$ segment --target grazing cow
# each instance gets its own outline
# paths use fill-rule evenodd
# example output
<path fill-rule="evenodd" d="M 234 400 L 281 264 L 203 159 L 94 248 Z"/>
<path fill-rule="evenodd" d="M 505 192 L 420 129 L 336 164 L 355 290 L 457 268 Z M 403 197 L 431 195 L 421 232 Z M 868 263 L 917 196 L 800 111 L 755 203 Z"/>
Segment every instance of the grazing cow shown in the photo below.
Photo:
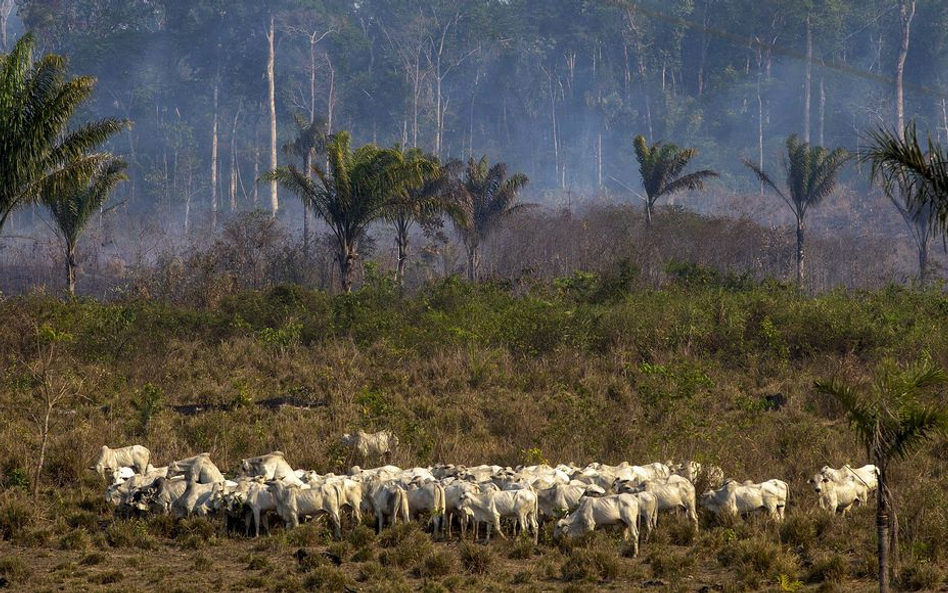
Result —
<path fill-rule="evenodd" d="M 437 536 L 443 532 L 446 509 L 445 501 L 446 497 L 444 488 L 438 481 L 418 481 L 409 484 L 405 489 L 409 510 L 410 519 L 416 519 L 421 512 L 428 512 L 433 525 L 433 533 Z"/>
<path fill-rule="evenodd" d="M 252 517 L 256 536 L 259 537 L 260 533 L 261 520 L 265 513 L 276 513 L 277 509 L 275 497 L 266 484 L 258 480 L 243 480 L 235 490 L 224 496 L 224 503 L 226 508 L 232 515 L 236 515 L 238 511 L 243 510 L 242 517 L 245 523 L 246 534 L 249 535 L 250 527 L 250 519 Z"/>
<path fill-rule="evenodd" d="M 683 511 L 696 528 L 698 524 L 696 508 L 696 493 L 693 484 L 686 479 L 679 476 L 671 476 L 665 481 L 649 481 L 639 486 L 632 486 L 628 484 L 621 485 L 621 491 L 633 493 L 640 492 L 651 492 L 656 498 L 658 511 Z"/>
<path fill-rule="evenodd" d="M 180 475 L 184 475 L 186 480 L 193 481 L 204 484 L 209 484 L 224 481 L 224 477 L 214 463 L 211 461 L 209 453 L 202 453 L 195 456 L 174 462 L 168 465 L 168 477 L 172 477 Z"/>
<path fill-rule="evenodd" d="M 215 503 L 220 500 L 221 496 L 225 491 L 224 482 L 217 482 L 208 484 L 190 480 L 186 480 L 186 486 L 184 492 L 170 504 L 171 513 L 178 518 L 184 518 L 193 515 L 205 517 L 216 510 Z"/>
<path fill-rule="evenodd" d="M 462 532 L 466 532 L 468 518 L 466 514 L 459 511 L 459 504 L 461 496 L 466 492 L 480 492 L 479 486 L 473 483 L 457 479 L 453 479 L 444 481 L 445 503 L 445 509 L 447 528 L 447 537 L 451 537 L 452 522 L 455 515 L 457 515 L 461 526 Z"/>
<path fill-rule="evenodd" d="M 180 476 L 175 478 L 161 477 L 154 481 L 151 486 L 139 490 L 134 499 L 134 507 L 141 511 L 163 514 L 169 514 L 175 501 L 183 495 L 188 484 L 187 480 Z"/>
<path fill-rule="evenodd" d="M 367 433 L 359 431 L 354 434 L 346 433 L 341 439 L 341 444 L 350 450 L 352 455 L 362 460 L 374 459 L 376 458 L 386 460 L 391 458 L 399 444 L 398 438 L 389 431 L 382 431 L 374 433 Z"/>
<path fill-rule="evenodd" d="M 512 517 L 516 519 L 515 534 L 518 527 L 520 531 L 529 530 L 534 536 L 534 542 L 538 542 L 538 501 L 536 493 L 532 489 L 495 492 L 491 491 L 476 492 L 466 492 L 459 498 L 459 510 L 478 523 L 483 522 L 488 524 L 486 539 L 489 540 L 491 528 L 496 529 L 498 534 L 501 538 L 506 539 L 501 529 L 500 522 L 500 517 Z"/>
<path fill-rule="evenodd" d="M 879 472 L 877 467 L 873 465 L 867 465 L 855 469 L 846 464 L 843 467 L 837 470 L 828 466 L 822 468 L 820 473 L 837 482 L 843 482 L 847 476 L 851 476 L 866 487 L 868 493 L 874 492 L 878 486 L 878 478 Z"/>
<path fill-rule="evenodd" d="M 819 505 L 821 509 L 827 510 L 833 514 L 840 512 L 845 515 L 857 504 L 866 504 L 869 491 L 865 484 L 851 475 L 839 480 L 830 477 L 823 473 L 817 473 L 808 482 L 819 496 Z"/>
<path fill-rule="evenodd" d="M 678 464 L 669 463 L 672 469 L 672 473 L 685 478 L 694 483 L 703 478 L 707 481 L 707 485 L 712 488 L 718 488 L 723 484 L 725 479 L 723 471 L 720 467 L 713 465 L 703 464 L 693 461 L 689 461 L 684 463 Z"/>
<path fill-rule="evenodd" d="M 134 468 L 137 474 L 146 474 L 151 454 L 148 449 L 140 445 L 135 445 L 112 449 L 107 446 L 103 445 L 98 459 L 92 469 L 104 479 L 114 478 L 113 472 L 125 468 Z"/>
<path fill-rule="evenodd" d="M 381 532 L 385 524 L 387 518 L 390 525 L 394 525 L 400 517 L 407 522 L 410 514 L 406 492 L 396 484 L 374 479 L 363 484 L 365 495 L 363 499 L 363 505 L 375 515 L 377 524 L 377 533 Z"/>
<path fill-rule="evenodd" d="M 339 500 L 340 508 L 346 507 L 350 508 L 356 523 L 361 523 L 362 519 L 362 512 L 361 512 L 364 496 L 364 484 L 347 476 L 326 476 L 323 480 L 324 483 L 334 486 L 339 492 Z"/>
<path fill-rule="evenodd" d="M 768 516 L 779 522 L 783 520 L 786 506 L 789 495 L 789 487 L 784 481 L 774 479 L 759 484 L 751 482 L 738 483 L 732 480 L 726 481 L 724 485 L 717 490 L 711 490 L 702 495 L 702 506 L 717 515 L 725 515 L 729 516 L 746 515 L 759 512 L 766 512 Z"/>
<path fill-rule="evenodd" d="M 109 486 L 106 491 L 106 501 L 117 507 L 128 507 L 132 499 L 139 491 L 152 485 L 158 478 L 165 477 L 167 473 L 167 467 L 155 468 L 149 465 L 149 468 L 146 474 L 135 474 L 127 480 Z"/>
<path fill-rule="evenodd" d="M 261 477 L 265 480 L 283 480 L 289 483 L 299 483 L 299 478 L 293 469 L 285 459 L 283 452 L 276 451 L 265 455 L 242 460 L 239 476 L 248 478 Z"/>
<path fill-rule="evenodd" d="M 294 528 L 298 526 L 300 517 L 313 517 L 323 514 L 329 515 L 335 538 L 341 539 L 341 527 L 338 489 L 330 485 L 315 486 L 305 489 L 295 486 L 289 486 L 280 481 L 276 481 L 270 484 L 270 488 L 276 503 L 277 512 L 284 521 L 287 528 Z"/>
<path fill-rule="evenodd" d="M 600 496 L 606 494 L 603 489 L 593 484 L 587 484 L 580 482 L 575 482 L 568 484 L 557 484 L 549 488 L 536 490 L 540 515 L 544 517 L 558 518 L 575 509 L 583 496 Z"/>
<path fill-rule="evenodd" d="M 639 535 L 638 524 L 640 512 L 637 498 L 631 494 L 620 494 L 596 498 L 584 497 L 575 511 L 558 521 L 554 534 L 554 539 L 567 538 L 575 538 L 594 530 L 600 526 L 623 525 L 623 539 L 627 542 L 631 542 L 633 549 L 633 556 L 637 556 Z"/>

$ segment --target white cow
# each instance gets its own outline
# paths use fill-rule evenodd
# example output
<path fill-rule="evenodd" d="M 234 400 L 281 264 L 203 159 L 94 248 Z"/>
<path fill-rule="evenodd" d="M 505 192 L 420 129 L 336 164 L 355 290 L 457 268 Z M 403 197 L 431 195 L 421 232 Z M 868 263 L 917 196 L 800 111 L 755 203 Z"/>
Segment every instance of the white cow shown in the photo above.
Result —
<path fill-rule="evenodd" d="M 540 515 L 544 517 L 560 517 L 574 510 L 579 504 L 583 496 L 600 496 L 605 494 L 604 490 L 596 485 L 579 482 L 573 482 L 568 484 L 557 484 L 549 488 L 536 490 Z"/>
<path fill-rule="evenodd" d="M 288 483 L 300 483 L 299 478 L 294 470 L 286 460 L 284 454 L 280 451 L 275 451 L 268 454 L 242 460 L 239 476 L 248 478 L 261 477 L 266 480 L 282 480 Z"/>
<path fill-rule="evenodd" d="M 385 524 L 387 518 L 390 525 L 394 525 L 399 518 L 407 522 L 410 514 L 407 497 L 405 491 L 395 483 L 385 482 L 378 479 L 373 479 L 363 484 L 364 491 L 363 505 L 376 516 L 377 533 L 381 532 Z"/>
<path fill-rule="evenodd" d="M 284 521 L 287 528 L 293 528 L 299 525 L 300 517 L 313 517 L 323 514 L 329 515 L 335 538 L 341 539 L 341 527 L 338 489 L 330 485 L 313 486 L 305 490 L 296 486 L 289 486 L 280 481 L 276 481 L 270 484 L 270 488 L 276 503 L 277 511 Z"/>
<path fill-rule="evenodd" d="M 761 512 L 765 512 L 776 521 L 783 521 L 785 509 L 789 495 L 789 487 L 785 482 L 775 479 L 760 483 L 747 482 L 741 483 L 731 480 L 726 481 L 724 485 L 717 490 L 711 490 L 702 495 L 702 506 L 717 515 L 737 516 Z"/>
<path fill-rule="evenodd" d="M 633 549 L 633 557 L 638 554 L 638 545 L 639 534 L 638 525 L 640 512 L 638 502 L 635 496 L 631 494 L 620 494 L 596 498 L 584 497 L 575 511 L 558 521 L 554 534 L 554 538 L 558 539 L 563 537 L 570 538 L 578 537 L 595 529 L 600 526 L 623 525 L 623 539 L 627 542 L 631 542 Z"/>
<path fill-rule="evenodd" d="M 96 464 L 91 468 L 104 479 L 112 477 L 114 481 L 113 472 L 127 467 L 135 469 L 137 474 L 146 474 L 151 454 L 145 446 L 135 445 L 112 449 L 103 444 Z"/>
<path fill-rule="evenodd" d="M 466 492 L 479 492 L 480 488 L 477 484 L 457 479 L 452 479 L 443 481 L 445 496 L 445 509 L 447 528 L 447 536 L 451 537 L 452 522 L 455 515 L 458 516 L 462 531 L 462 533 L 466 532 L 468 518 L 466 514 L 459 511 L 459 505 L 461 496 Z"/>
<path fill-rule="evenodd" d="M 847 475 L 841 480 L 835 479 L 824 473 L 817 473 L 808 482 L 819 496 L 819 505 L 821 509 L 827 510 L 833 514 L 840 512 L 845 515 L 857 504 L 866 504 L 868 499 L 869 491 L 867 487 L 861 480 L 857 480 L 853 475 Z"/>
<path fill-rule="evenodd" d="M 653 532 L 657 528 L 658 506 L 658 500 L 655 494 L 645 491 L 632 494 L 636 497 L 639 506 L 640 518 L 640 534 L 644 542 L 647 542 Z"/>
<path fill-rule="evenodd" d="M 465 492 L 460 498 L 458 506 L 460 511 L 476 522 L 483 522 L 488 524 L 486 539 L 490 537 L 491 528 L 496 529 L 501 538 L 506 539 L 501 529 L 500 522 L 501 517 L 511 517 L 516 519 L 516 528 L 530 531 L 534 536 L 535 544 L 538 540 L 538 501 L 536 493 L 531 489 L 496 492 L 492 491 L 474 492 Z"/>
<path fill-rule="evenodd" d="M 862 467 L 854 469 L 847 464 L 838 470 L 825 465 L 820 472 L 822 474 L 837 482 L 842 482 L 846 477 L 851 476 L 858 481 L 865 485 L 867 492 L 872 493 L 877 489 L 879 472 L 877 467 L 873 465 L 866 465 Z"/>
<path fill-rule="evenodd" d="M 210 454 L 205 452 L 192 457 L 173 462 L 168 467 L 168 477 L 172 477 L 180 475 L 184 475 L 188 481 L 194 481 L 204 484 L 223 482 L 224 478 L 222 474 L 210 458 Z"/>
<path fill-rule="evenodd" d="M 668 462 L 673 474 L 683 477 L 694 483 L 703 478 L 707 480 L 707 485 L 712 488 L 718 488 L 723 484 L 725 479 L 723 470 L 718 466 L 700 463 L 695 461 L 686 461 L 688 462 L 676 464 Z"/>
<path fill-rule="evenodd" d="M 341 439 L 341 444 L 350 450 L 352 454 L 363 460 L 378 458 L 383 459 L 389 459 L 399 445 L 398 439 L 391 431 L 382 431 L 374 433 L 366 433 L 358 430 L 355 434 L 345 433 Z"/>
<path fill-rule="evenodd" d="M 171 513 L 178 518 L 184 518 L 193 515 L 205 517 L 215 511 L 215 502 L 219 500 L 225 491 L 224 482 L 208 483 L 201 483 L 191 480 L 186 480 L 186 486 L 184 492 L 170 504 Z"/>
<path fill-rule="evenodd" d="M 649 492 L 656 497 L 658 511 L 683 511 L 696 528 L 698 524 L 696 496 L 695 488 L 691 482 L 679 476 L 671 476 L 665 481 L 651 480 L 639 486 L 626 485 L 623 490 L 631 493 L 640 492 Z"/>
<path fill-rule="evenodd" d="M 444 527 L 444 521 L 446 510 L 446 496 L 444 487 L 436 480 L 424 481 L 418 480 L 405 487 L 406 494 L 409 510 L 410 519 L 417 519 L 418 515 L 423 512 L 429 513 L 435 536 L 441 534 Z"/>
<path fill-rule="evenodd" d="M 224 496 L 224 504 L 229 512 L 235 514 L 241 510 L 245 511 L 244 519 L 247 533 L 249 536 L 250 523 L 248 519 L 252 517 L 256 536 L 259 537 L 262 518 L 266 512 L 277 513 L 276 499 L 266 484 L 259 480 L 242 480 L 236 489 Z"/>

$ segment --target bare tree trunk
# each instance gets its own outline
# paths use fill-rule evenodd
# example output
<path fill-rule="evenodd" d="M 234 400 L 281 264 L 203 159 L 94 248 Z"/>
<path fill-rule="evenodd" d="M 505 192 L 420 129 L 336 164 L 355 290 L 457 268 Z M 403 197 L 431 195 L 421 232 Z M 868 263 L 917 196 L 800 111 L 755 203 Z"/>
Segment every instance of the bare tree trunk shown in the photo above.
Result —
<path fill-rule="evenodd" d="M 8 26 L 9 18 L 15 6 L 15 0 L 0 0 L 0 52 L 6 53 L 8 50 Z"/>
<path fill-rule="evenodd" d="M 603 159 L 602 148 L 602 133 L 601 130 L 597 133 L 596 146 L 596 188 L 597 194 L 602 194 L 602 163 Z"/>
<path fill-rule="evenodd" d="M 67 280 L 67 291 L 70 296 L 75 296 L 76 273 L 75 246 L 67 246 L 65 253 Z"/>
<path fill-rule="evenodd" d="M 825 117 L 826 97 L 824 79 L 821 75 L 819 84 L 820 88 L 819 117 L 819 139 L 818 141 L 820 146 L 825 146 L 825 138 L 824 134 L 825 130 Z"/>
<path fill-rule="evenodd" d="M 916 0 L 900 0 L 901 43 L 899 48 L 896 67 L 896 108 L 897 132 L 900 138 L 904 140 L 904 90 L 903 86 L 904 68 L 909 49 L 911 25 L 916 10 Z"/>
<path fill-rule="evenodd" d="M 653 206 L 650 200 L 646 199 L 645 209 L 646 211 L 646 228 L 650 228 L 652 224 L 652 212 Z"/>
<path fill-rule="evenodd" d="M 271 16 L 267 33 L 268 49 L 267 75 L 268 81 L 268 98 L 270 121 L 270 169 L 274 170 L 278 167 L 277 148 L 277 121 L 275 99 L 275 19 Z M 276 216 L 279 210 L 278 189 L 277 181 L 273 179 L 270 183 L 270 202 L 272 215 Z"/>
<path fill-rule="evenodd" d="M 229 192 L 230 210 L 233 212 L 237 210 L 238 173 L 239 165 L 237 154 L 237 133 L 240 114 L 242 106 L 239 105 L 234 117 L 233 126 L 231 131 L 230 146 L 230 183 Z"/>
<path fill-rule="evenodd" d="M 762 169 L 764 166 L 764 115 L 761 88 L 761 79 L 762 75 L 759 71 L 757 79 L 757 88 L 758 116 L 758 159 L 759 165 Z M 760 194 L 763 195 L 764 191 L 764 185 L 762 180 L 760 183 Z"/>
<path fill-rule="evenodd" d="M 797 219 L 796 238 L 797 242 L 796 259 L 796 279 L 798 291 L 802 292 L 804 288 L 804 226 L 803 219 L 798 216 Z"/>
<path fill-rule="evenodd" d="M 308 201 L 304 198 L 303 203 L 303 254 L 308 258 L 310 251 L 310 209 Z M 312 174 L 312 151 L 310 151 L 304 156 L 303 163 L 306 178 L 311 180 Z"/>
<path fill-rule="evenodd" d="M 877 514 L 876 518 L 877 532 L 877 549 L 879 565 L 879 593 L 888 593 L 890 588 L 890 551 L 889 547 L 890 539 L 890 532 L 889 498 L 886 494 L 886 469 L 884 464 L 879 464 L 879 470 L 877 496 Z"/>
<path fill-rule="evenodd" d="M 336 101 L 335 92 L 335 71 L 330 58 L 327 53 L 327 60 L 329 71 L 329 84 L 327 106 L 327 122 L 326 133 L 331 135 L 333 128 L 333 119 Z"/>
<path fill-rule="evenodd" d="M 341 253 L 339 253 L 340 277 L 343 292 L 347 294 L 351 292 L 354 281 L 354 276 L 358 254 L 355 246 L 345 241 L 342 246 Z"/>
<path fill-rule="evenodd" d="M 809 14 L 806 20 L 806 70 L 804 88 L 804 142 L 809 144 L 811 137 L 810 133 L 811 127 L 812 64 L 813 50 L 813 45 L 811 21 Z"/>
<path fill-rule="evenodd" d="M 46 408 L 40 435 L 41 439 L 39 455 L 38 454 L 37 464 L 34 476 L 32 492 L 34 498 L 38 498 L 41 478 L 45 462 L 45 457 L 49 436 L 49 431 L 50 419 L 53 407 L 49 399 L 49 395 L 47 392 L 47 397 Z M 49 385 L 45 385 L 43 389 L 49 389 Z M 45 376 L 43 380 L 47 380 Z"/>
<path fill-rule="evenodd" d="M 479 245 L 473 245 L 468 247 L 468 280 L 473 283 L 477 281 L 478 277 L 479 257 Z"/>
<path fill-rule="evenodd" d="M 218 136 L 218 120 L 219 116 L 218 112 L 219 78 L 214 82 L 214 107 L 212 131 L 211 180 L 210 178 L 211 190 L 211 224 L 212 230 L 216 229 L 218 206 L 218 147 L 219 143 Z"/>
<path fill-rule="evenodd" d="M 397 256 L 395 279 L 396 283 L 403 283 L 405 266 L 408 257 L 409 243 L 409 236 L 410 228 L 409 221 L 403 219 L 396 221 L 396 240 Z"/>

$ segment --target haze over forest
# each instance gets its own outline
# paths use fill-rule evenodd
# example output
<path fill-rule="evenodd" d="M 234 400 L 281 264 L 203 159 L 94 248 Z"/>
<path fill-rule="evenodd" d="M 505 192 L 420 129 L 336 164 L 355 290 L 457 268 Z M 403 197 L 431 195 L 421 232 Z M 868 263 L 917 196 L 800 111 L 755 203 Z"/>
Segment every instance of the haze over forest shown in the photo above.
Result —
<path fill-rule="evenodd" d="M 234 212 L 273 208 L 268 185 L 254 182 L 270 165 L 268 62 L 272 20 L 277 147 L 291 143 L 298 133 L 296 120 L 321 122 L 327 132 L 349 131 L 355 147 L 365 143 L 419 147 L 443 160 L 486 156 L 530 177 L 520 199 L 542 205 L 548 217 L 565 207 L 602 220 L 596 234 L 609 244 L 609 212 L 591 211 L 612 204 L 641 206 L 643 190 L 631 141 L 636 135 L 698 149 L 691 166 L 721 173 L 702 190 L 663 200 L 705 214 L 761 223 L 719 239 L 741 257 L 706 255 L 702 264 L 762 276 L 791 274 L 790 232 L 777 231 L 793 221 L 777 197 L 764 191 L 740 159 L 760 162 L 765 171 L 780 172 L 783 146 L 790 133 L 822 146 L 859 151 L 869 129 L 895 126 L 897 65 L 906 27 L 896 0 L 672 0 L 668 1 L 490 0 L 467 1 L 169 0 L 4 0 L 3 44 L 7 50 L 26 29 L 34 34 L 38 51 L 66 55 L 71 73 L 95 75 L 99 86 L 81 118 L 122 117 L 134 122 L 131 130 L 113 138 L 108 148 L 128 163 L 128 182 L 120 184 L 88 250 L 86 266 L 139 265 L 180 256 L 184 245 L 210 244 Z M 855 271 L 833 262 L 816 274 L 815 288 L 908 281 L 915 269 L 913 238 L 894 207 L 869 184 L 868 168 L 851 162 L 841 173 L 841 188 L 814 213 L 816 269 L 846 249 L 864 259 L 851 264 Z M 911 35 L 904 67 L 904 117 L 937 139 L 948 139 L 945 69 L 948 5 L 938 0 L 919 0 L 909 27 Z M 51 240 L 42 212 L 27 207 L 14 215 L 0 251 L 8 275 L 2 289 L 15 291 L 58 279 L 57 263 L 46 272 L 33 268 Z M 558 223 L 532 219 L 516 248 L 494 248 L 500 258 L 538 248 L 537 262 L 574 259 L 546 276 L 596 266 L 596 262 L 560 252 L 567 239 L 536 248 Z M 443 273 L 457 271 L 459 263 L 447 257 L 452 235 L 447 225 L 418 239 Z M 297 235 L 302 224 L 299 199 L 281 189 L 279 225 Z M 496 274 L 518 276 L 543 266 L 533 261 L 508 262 L 485 256 Z M 391 247 L 381 222 L 362 253 L 385 261 Z M 701 260 L 705 239 L 695 240 L 679 257 Z M 299 159 L 280 150 L 279 164 L 300 166 Z M 766 241 L 782 242 L 776 253 L 760 255 Z"/>

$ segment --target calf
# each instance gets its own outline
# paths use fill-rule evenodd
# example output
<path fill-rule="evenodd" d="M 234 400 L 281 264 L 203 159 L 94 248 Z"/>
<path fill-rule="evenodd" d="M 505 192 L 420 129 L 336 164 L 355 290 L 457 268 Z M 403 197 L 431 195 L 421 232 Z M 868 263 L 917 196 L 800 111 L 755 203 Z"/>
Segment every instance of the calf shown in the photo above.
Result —
<path fill-rule="evenodd" d="M 817 473 L 808 482 L 819 496 L 819 505 L 821 509 L 827 510 L 833 514 L 840 512 L 845 515 L 857 504 L 867 504 L 869 490 L 865 484 L 850 474 L 841 480 L 832 478 L 823 473 Z"/>

